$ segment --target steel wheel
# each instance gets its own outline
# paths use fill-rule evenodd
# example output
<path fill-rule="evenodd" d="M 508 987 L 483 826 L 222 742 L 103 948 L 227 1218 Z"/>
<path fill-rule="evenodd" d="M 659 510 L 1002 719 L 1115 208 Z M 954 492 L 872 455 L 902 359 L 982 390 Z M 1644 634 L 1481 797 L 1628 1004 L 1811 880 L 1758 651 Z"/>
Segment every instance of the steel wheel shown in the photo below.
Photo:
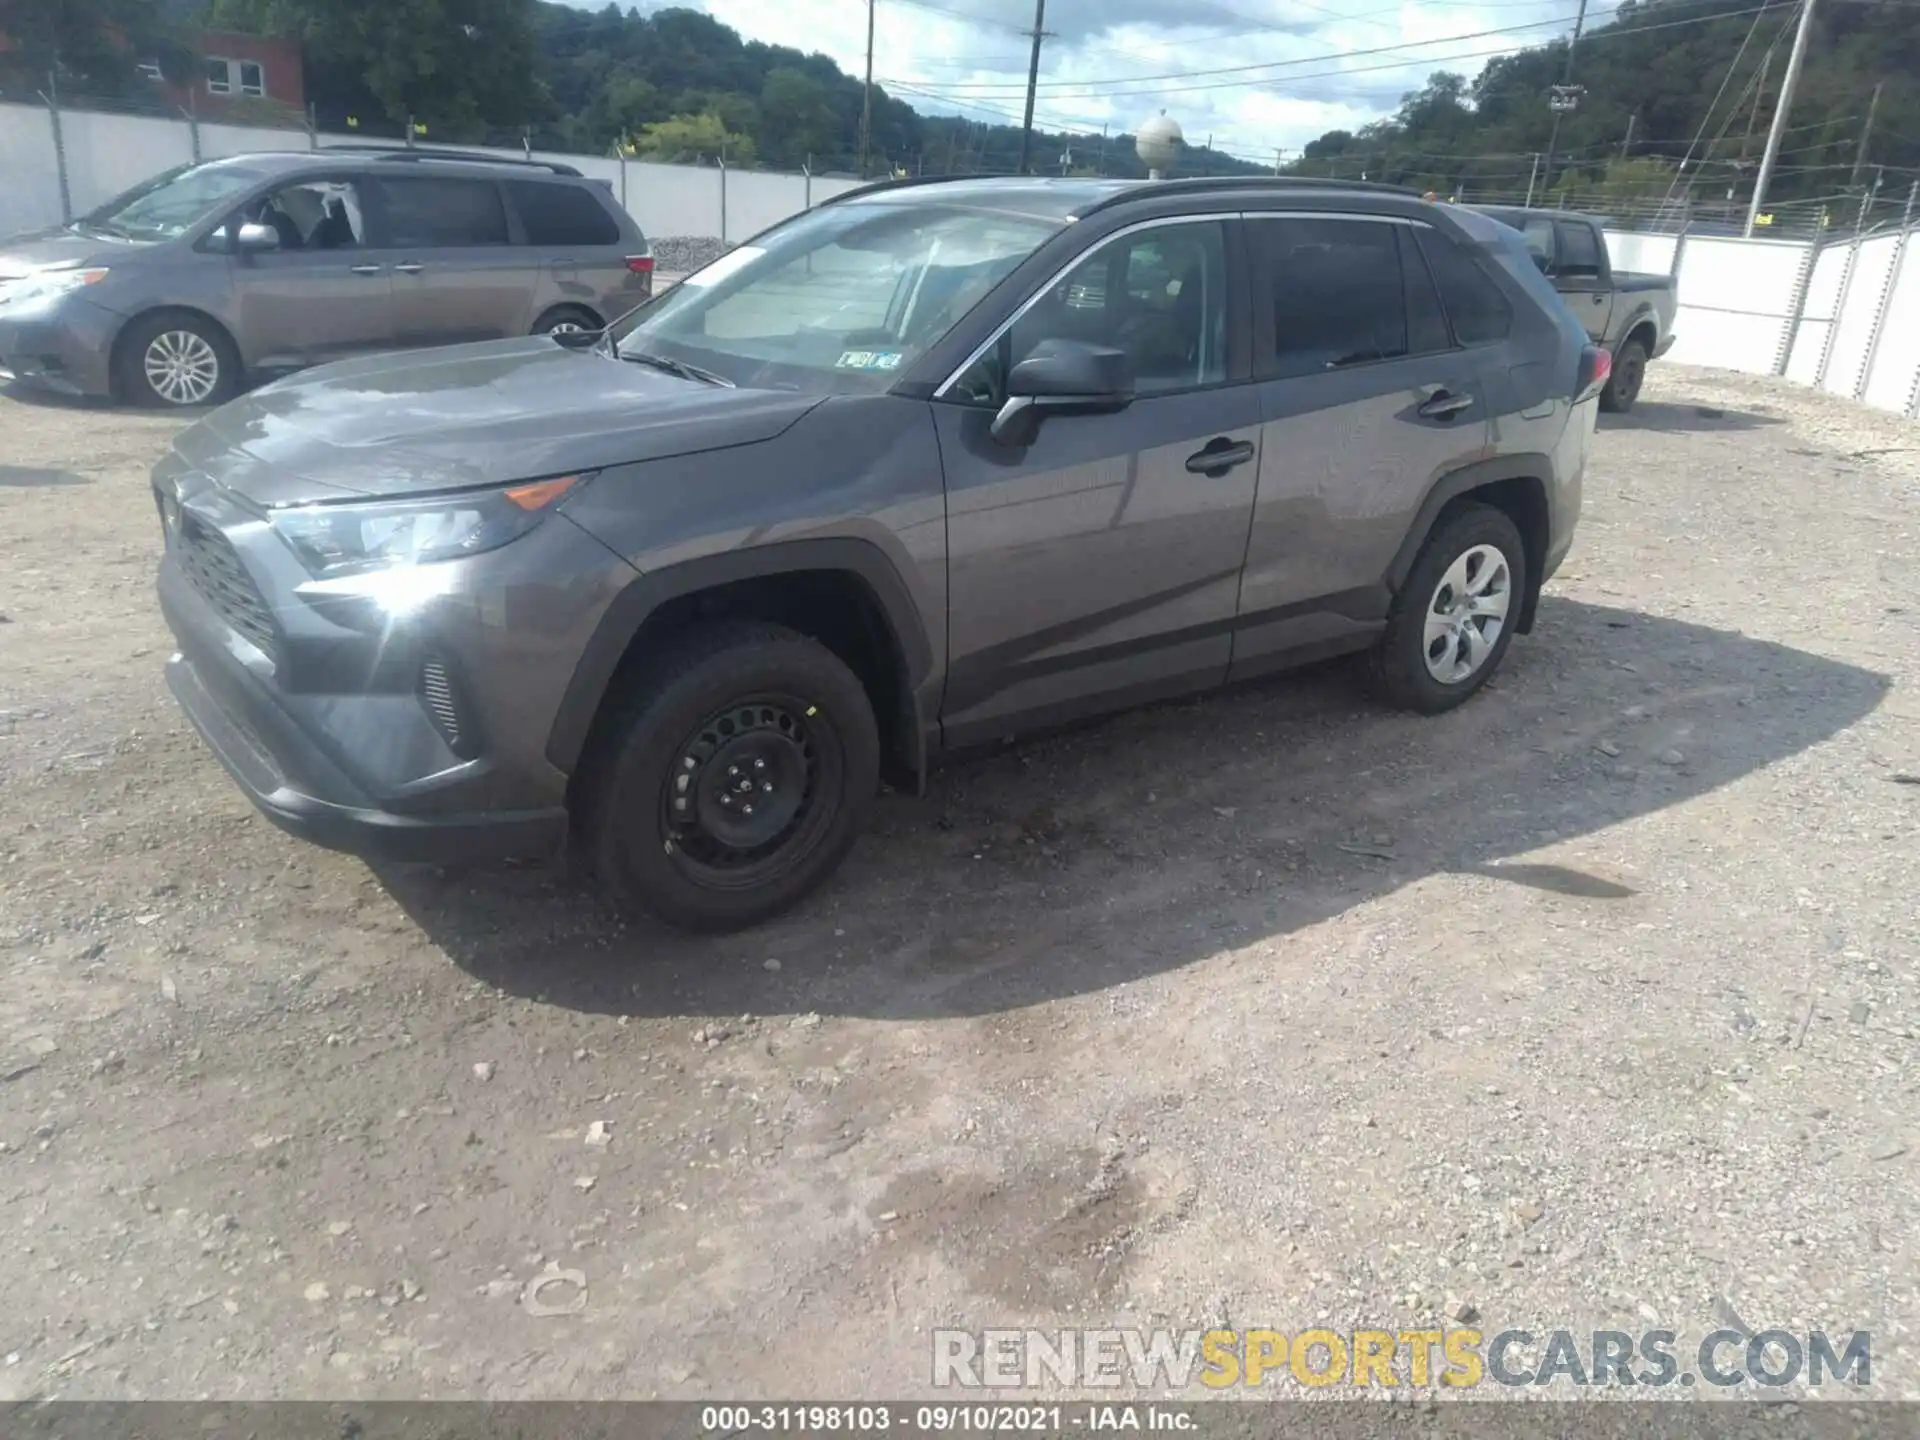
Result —
<path fill-rule="evenodd" d="M 544 333 L 551 334 L 584 333 L 588 328 L 574 320 L 563 319 L 547 326 Z"/>
<path fill-rule="evenodd" d="M 811 850 L 834 807 L 824 801 L 838 777 L 822 773 L 837 769 L 837 756 L 824 755 L 808 722 L 818 708 L 787 695 L 764 695 L 732 703 L 706 720 L 681 744 L 660 796 L 667 851 L 690 880 L 713 889 L 746 889 L 761 886 L 793 866 Z"/>
<path fill-rule="evenodd" d="M 1424 632 L 1427 672 L 1443 684 L 1452 685 L 1471 679 L 1487 663 L 1507 625 L 1513 590 L 1512 570 L 1504 553 L 1490 544 L 1476 544 L 1464 552 L 1446 569 L 1427 606 Z"/>
<path fill-rule="evenodd" d="M 191 330 L 172 329 L 156 334 L 146 347 L 142 359 L 142 371 L 153 393 L 168 404 L 186 406 L 206 403 L 218 389 L 221 378 L 220 358 L 205 338 Z"/>

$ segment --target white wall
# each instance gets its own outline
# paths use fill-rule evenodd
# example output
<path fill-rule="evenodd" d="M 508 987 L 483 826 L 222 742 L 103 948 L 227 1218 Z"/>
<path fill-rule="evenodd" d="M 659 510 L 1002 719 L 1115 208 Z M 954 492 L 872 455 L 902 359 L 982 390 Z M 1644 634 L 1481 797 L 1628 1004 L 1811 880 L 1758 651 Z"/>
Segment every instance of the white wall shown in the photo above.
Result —
<path fill-rule="evenodd" d="M 1880 409 L 1911 412 L 1920 397 L 1920 245 L 1909 231 L 1893 280 L 1870 374 L 1860 396 L 1866 403 Z"/>
<path fill-rule="evenodd" d="M 0 103 L 0 236 L 55 226 L 63 222 L 58 169 L 52 137 L 51 118 L 45 107 Z"/>

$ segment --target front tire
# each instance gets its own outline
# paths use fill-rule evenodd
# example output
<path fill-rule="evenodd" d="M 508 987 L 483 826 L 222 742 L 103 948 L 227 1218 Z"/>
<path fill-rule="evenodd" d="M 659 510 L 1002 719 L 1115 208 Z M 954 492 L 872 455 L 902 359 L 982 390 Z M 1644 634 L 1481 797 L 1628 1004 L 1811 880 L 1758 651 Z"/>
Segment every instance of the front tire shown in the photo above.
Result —
<path fill-rule="evenodd" d="M 1471 504 L 1451 512 L 1427 539 L 1391 608 L 1387 628 L 1370 657 L 1370 675 L 1375 691 L 1390 704 L 1420 713 L 1436 715 L 1462 704 L 1493 676 L 1509 646 L 1526 591 L 1527 557 L 1518 529 L 1505 513 L 1487 505 Z"/>
<path fill-rule="evenodd" d="M 231 340 L 220 326 L 195 315 L 178 312 L 160 312 L 134 320 L 120 341 L 120 386 L 127 399 L 153 408 L 180 409 L 219 405 L 231 397 L 239 386 L 240 360 Z"/>
<path fill-rule="evenodd" d="M 599 875 L 618 894 L 670 925 L 699 932 L 748 928 L 789 908 L 821 884 L 841 862 L 867 821 L 878 788 L 879 742 L 873 708 L 859 679 L 831 650 L 785 627 L 756 622 L 725 622 L 683 632 L 632 692 L 613 719 L 585 776 L 585 828 Z"/>
<path fill-rule="evenodd" d="M 1631 409 L 1642 387 L 1648 362 L 1648 353 L 1644 344 L 1637 340 L 1629 340 L 1623 344 L 1614 358 L 1611 376 L 1600 397 L 1600 409 L 1608 413 L 1626 413 Z"/>
<path fill-rule="evenodd" d="M 539 335 L 597 332 L 605 328 L 597 316 L 583 307 L 567 305 L 553 307 L 536 321 L 532 334 Z"/>

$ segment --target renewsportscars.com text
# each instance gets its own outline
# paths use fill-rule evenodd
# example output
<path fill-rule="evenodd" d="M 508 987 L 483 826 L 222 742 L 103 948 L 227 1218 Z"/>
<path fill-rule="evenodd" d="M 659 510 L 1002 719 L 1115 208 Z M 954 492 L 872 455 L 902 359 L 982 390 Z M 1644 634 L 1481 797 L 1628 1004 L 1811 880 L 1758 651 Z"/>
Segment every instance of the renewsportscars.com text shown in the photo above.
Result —
<path fill-rule="evenodd" d="M 1270 1385 L 1372 1389 L 1437 1385 L 1461 1389 L 1481 1386 L 1674 1389 L 1847 1385 L 1858 1389 L 1871 1385 L 1871 1334 L 1857 1330 L 1837 1338 L 1821 1332 L 1715 1330 L 1690 1343 L 1676 1331 L 1529 1330 L 1316 1328 L 1290 1333 L 1273 1330 L 936 1330 L 933 1335 L 932 1385 L 960 1389 L 1081 1389 L 1131 1386 L 1134 1390 L 1204 1391 Z"/>

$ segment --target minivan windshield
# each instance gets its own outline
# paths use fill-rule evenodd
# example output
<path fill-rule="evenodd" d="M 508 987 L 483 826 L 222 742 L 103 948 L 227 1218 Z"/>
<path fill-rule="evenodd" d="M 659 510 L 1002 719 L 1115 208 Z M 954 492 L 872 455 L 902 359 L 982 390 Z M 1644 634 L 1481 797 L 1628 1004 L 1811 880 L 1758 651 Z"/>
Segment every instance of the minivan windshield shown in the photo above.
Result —
<path fill-rule="evenodd" d="M 1066 223 L 1066 219 L 961 203 L 844 203 L 810 211 L 688 277 L 646 309 L 616 352 L 624 359 L 691 367 L 738 386 L 868 394 L 886 389 L 923 352 L 946 334 L 997 283 Z"/>
<path fill-rule="evenodd" d="M 166 171 L 74 222 L 73 228 L 129 239 L 153 241 L 176 238 L 212 211 L 267 178 L 264 171 L 228 163 L 209 162 L 189 165 Z"/>

